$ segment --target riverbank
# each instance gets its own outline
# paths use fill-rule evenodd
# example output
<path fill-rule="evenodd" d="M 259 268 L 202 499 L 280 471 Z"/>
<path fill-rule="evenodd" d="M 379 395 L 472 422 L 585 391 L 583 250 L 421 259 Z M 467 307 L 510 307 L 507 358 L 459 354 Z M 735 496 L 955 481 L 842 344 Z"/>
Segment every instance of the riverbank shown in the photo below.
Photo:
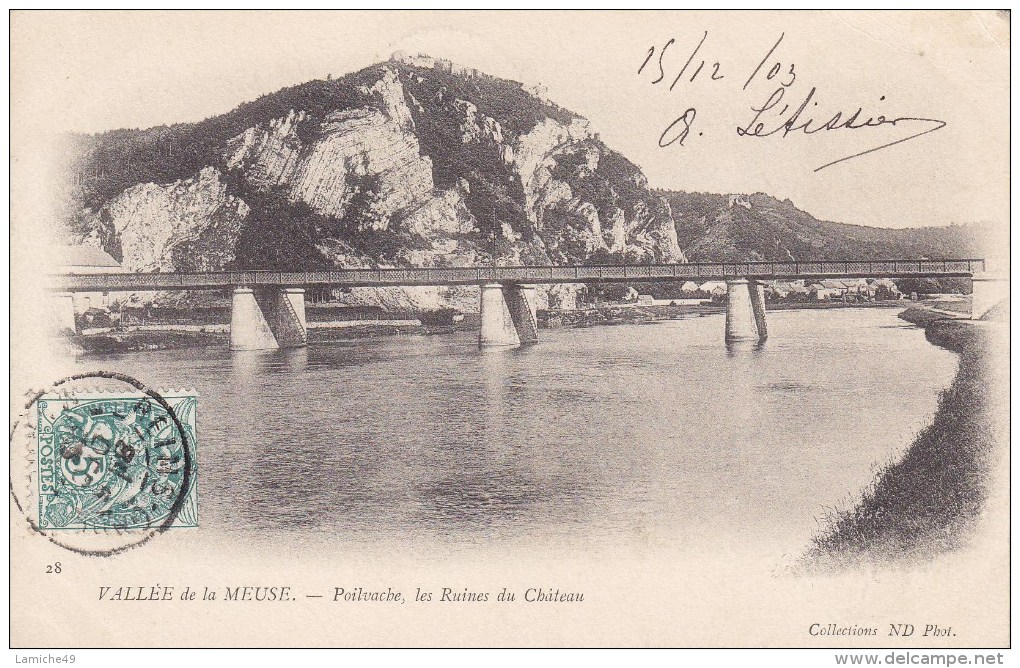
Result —
<path fill-rule="evenodd" d="M 112 354 L 132 352 L 190 348 L 215 345 L 227 345 L 228 335 L 222 332 L 208 331 L 111 331 L 99 334 L 77 335 L 68 338 L 69 345 L 76 354 Z"/>
<path fill-rule="evenodd" d="M 606 325 L 628 324 L 638 322 L 669 319 L 679 319 L 726 313 L 726 303 L 707 302 L 699 305 L 656 305 L 652 306 L 632 305 L 607 305 L 569 311 L 540 311 L 538 319 L 541 328 L 571 327 L 588 327 Z M 766 311 L 846 309 L 867 308 L 903 308 L 903 301 L 888 300 L 884 301 L 854 303 L 832 302 L 767 302 Z"/>
<path fill-rule="evenodd" d="M 854 302 L 828 301 L 784 302 L 767 302 L 766 311 L 799 310 L 853 309 L 882 308 L 901 308 L 910 303 L 903 300 L 878 300 L 871 302 Z"/>
<path fill-rule="evenodd" d="M 226 314 L 218 312 L 190 318 L 187 323 L 136 326 L 123 330 L 106 327 L 70 337 L 70 346 L 80 354 L 106 354 L 186 348 L 227 344 L 229 337 L 229 325 L 222 321 Z M 466 313 L 461 321 L 448 324 L 422 324 L 422 320 L 335 320 L 336 315 L 327 308 L 309 309 L 308 343 L 329 342 L 406 335 L 438 335 L 479 329 L 479 313 Z M 712 315 L 725 313 L 725 304 L 706 303 L 698 305 L 687 304 L 672 306 L 607 305 L 569 311 L 538 311 L 539 328 L 607 326 Z M 806 309 L 873 308 L 903 307 L 902 300 L 864 303 L 817 302 L 768 303 L 767 311 Z"/>
<path fill-rule="evenodd" d="M 545 329 L 552 329 L 564 327 L 587 327 L 624 324 L 631 324 L 639 322 L 701 316 L 725 312 L 725 305 L 705 304 L 704 305 L 652 306 L 622 305 L 608 305 L 591 308 L 566 311 L 538 311 L 538 327 Z"/>
<path fill-rule="evenodd" d="M 852 510 L 837 510 L 825 518 L 828 527 L 814 541 L 799 565 L 799 570 L 812 571 L 885 562 L 922 559 L 965 546 L 986 506 L 993 479 L 1000 475 L 1008 452 L 1008 418 L 1003 390 L 1008 388 L 1008 369 L 1004 369 L 1004 322 L 963 320 L 922 305 L 903 311 L 899 317 L 924 328 L 927 340 L 957 353 L 960 359 L 957 374 L 949 387 L 941 393 L 932 422 L 917 437 L 898 461 L 883 468 Z"/>
<path fill-rule="evenodd" d="M 229 342 L 228 328 L 219 326 L 197 327 L 181 326 L 180 329 L 153 331 L 149 330 L 115 331 L 69 337 L 68 344 L 77 355 L 101 355 L 133 352 L 191 348 L 209 346 L 227 346 Z M 332 327 L 327 323 L 314 323 L 307 329 L 309 344 L 405 335 L 430 335 L 451 333 L 465 329 L 477 329 L 477 324 L 431 325 L 409 324 L 405 321 L 383 322 L 369 322 L 349 321 Z"/>

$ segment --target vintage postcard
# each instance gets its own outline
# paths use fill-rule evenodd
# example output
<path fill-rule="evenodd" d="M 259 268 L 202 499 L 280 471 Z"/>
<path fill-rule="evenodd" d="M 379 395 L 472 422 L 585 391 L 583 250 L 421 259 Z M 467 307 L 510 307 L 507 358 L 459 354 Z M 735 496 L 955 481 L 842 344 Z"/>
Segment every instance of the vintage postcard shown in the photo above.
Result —
<path fill-rule="evenodd" d="M 12 648 L 494 647 L 865 648 L 885 664 L 952 651 L 974 663 L 995 662 L 1010 645 L 1009 240 L 1009 11 L 473 11 L 15 11 L 10 14 L 11 166 L 10 644 Z"/>

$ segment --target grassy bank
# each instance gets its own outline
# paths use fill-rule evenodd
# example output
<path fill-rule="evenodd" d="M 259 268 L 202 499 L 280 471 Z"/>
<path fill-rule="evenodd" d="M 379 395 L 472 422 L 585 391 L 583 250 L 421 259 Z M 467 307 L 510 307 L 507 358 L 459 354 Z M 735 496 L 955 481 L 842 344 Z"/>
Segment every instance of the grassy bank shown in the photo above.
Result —
<path fill-rule="evenodd" d="M 478 330 L 477 323 L 459 323 L 448 325 L 416 325 L 372 323 L 374 324 L 354 325 L 345 327 L 327 328 L 321 327 L 308 330 L 308 340 L 310 344 L 326 342 L 374 338 L 403 335 L 430 335 L 447 334 L 459 331 Z"/>
<path fill-rule="evenodd" d="M 543 328 L 570 327 L 588 327 L 600 325 L 614 325 L 656 320 L 683 318 L 725 313 L 727 305 L 723 302 L 697 305 L 680 305 L 636 306 L 606 305 L 569 311 L 538 311 L 539 326 Z M 767 302 L 765 311 L 846 309 L 851 308 L 902 308 L 905 302 L 889 300 L 885 301 L 854 303 L 844 303 L 840 301 L 806 302 Z"/>
<path fill-rule="evenodd" d="M 903 308 L 905 302 L 901 300 L 881 300 L 870 302 L 815 301 L 794 302 L 772 301 L 766 303 L 766 311 L 795 310 L 816 310 L 839 309 L 896 308 Z"/>
<path fill-rule="evenodd" d="M 226 345 L 228 337 L 222 333 L 175 331 L 132 331 L 83 336 L 75 335 L 70 340 L 73 347 L 86 354 L 110 354 L 130 352 L 187 348 L 214 345 Z"/>
<path fill-rule="evenodd" d="M 82 354 L 106 355 L 132 352 L 190 348 L 206 346 L 228 346 L 229 334 L 225 332 L 177 331 L 126 331 L 70 337 L 71 346 Z M 477 323 L 458 324 L 445 326 L 366 323 L 342 327 L 318 327 L 308 329 L 308 340 L 311 344 L 329 342 L 375 338 L 402 335 L 420 335 L 445 334 L 468 329 L 477 329 Z"/>
<path fill-rule="evenodd" d="M 922 307 L 908 308 L 900 317 L 925 328 L 927 340 L 960 354 L 959 369 L 950 387 L 941 392 L 933 422 L 919 434 L 899 461 L 882 469 L 853 509 L 835 512 L 827 518 L 827 528 L 816 538 L 800 565 L 809 570 L 895 560 L 921 558 L 963 546 L 984 506 L 993 469 L 998 465 L 999 448 L 1006 436 L 998 431 L 1004 404 L 996 393 L 1001 388 L 994 364 L 1003 362 L 996 350 L 1000 330 L 989 323 L 956 320 Z"/>
<path fill-rule="evenodd" d="M 708 304 L 704 305 L 652 306 L 628 306 L 608 305 L 567 311 L 553 310 L 538 310 L 538 323 L 540 328 L 577 327 L 589 327 L 605 325 L 630 324 L 640 322 L 678 318 L 725 312 L 725 306 Z"/>

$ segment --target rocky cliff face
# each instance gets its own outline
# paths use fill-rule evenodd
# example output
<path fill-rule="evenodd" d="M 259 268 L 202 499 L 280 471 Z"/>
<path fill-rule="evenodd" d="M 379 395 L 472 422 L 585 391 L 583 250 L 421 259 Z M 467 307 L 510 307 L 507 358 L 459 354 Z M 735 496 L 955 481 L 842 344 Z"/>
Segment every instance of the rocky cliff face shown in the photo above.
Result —
<path fill-rule="evenodd" d="M 104 248 L 131 270 L 144 272 L 186 270 L 195 271 L 216 270 L 230 264 L 235 259 L 231 251 L 238 239 L 250 209 L 244 201 L 229 193 L 220 171 L 214 167 L 206 167 L 193 177 L 166 184 L 143 183 L 129 188 L 109 201 L 97 212 L 89 212 L 85 220 L 88 241 Z"/>
<path fill-rule="evenodd" d="M 255 101 L 225 116 L 189 126 L 111 133 L 81 140 L 71 176 L 79 186 L 69 225 L 73 235 L 107 249 L 131 271 L 210 270 L 230 268 L 276 268 L 286 259 L 287 268 L 382 266 L 470 266 L 495 260 L 502 264 L 565 264 L 621 259 L 674 262 L 683 260 L 668 205 L 649 189 L 639 170 L 603 144 L 584 119 L 536 97 L 519 85 L 424 57 L 400 57 L 337 81 L 311 82 Z M 360 291 L 349 300 L 400 306 L 433 307 L 471 300 L 470 290 L 421 290 Z M 552 290 L 553 304 L 574 299 L 569 287 Z"/>

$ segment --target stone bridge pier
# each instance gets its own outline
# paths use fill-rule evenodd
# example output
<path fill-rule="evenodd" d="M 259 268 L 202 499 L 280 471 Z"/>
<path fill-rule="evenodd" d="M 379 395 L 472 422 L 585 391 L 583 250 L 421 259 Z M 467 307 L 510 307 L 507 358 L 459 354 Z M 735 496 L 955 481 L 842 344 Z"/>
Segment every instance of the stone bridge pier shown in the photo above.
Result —
<path fill-rule="evenodd" d="M 763 285 L 755 281 L 741 278 L 727 280 L 727 289 L 728 301 L 725 325 L 725 339 L 727 343 L 748 340 L 763 342 L 768 338 Z"/>
<path fill-rule="evenodd" d="M 971 319 L 980 319 L 994 307 L 1000 303 L 1009 299 L 1009 277 L 1006 272 L 987 271 L 972 274 L 972 292 Z"/>
<path fill-rule="evenodd" d="M 246 287 L 239 287 L 233 290 L 230 329 L 230 350 L 266 350 L 304 346 L 307 342 L 307 329 L 303 288 L 272 288 L 256 290 Z"/>
<path fill-rule="evenodd" d="M 483 348 L 516 346 L 538 342 L 538 332 L 536 302 L 536 291 L 534 287 L 512 283 L 490 283 L 480 286 L 480 304 L 481 326 L 479 336 L 479 346 Z"/>
<path fill-rule="evenodd" d="M 53 327 L 59 331 L 65 331 L 69 330 L 73 333 L 77 333 L 73 294 L 69 292 L 61 292 L 52 294 L 49 305 L 50 307 L 50 319 Z"/>

